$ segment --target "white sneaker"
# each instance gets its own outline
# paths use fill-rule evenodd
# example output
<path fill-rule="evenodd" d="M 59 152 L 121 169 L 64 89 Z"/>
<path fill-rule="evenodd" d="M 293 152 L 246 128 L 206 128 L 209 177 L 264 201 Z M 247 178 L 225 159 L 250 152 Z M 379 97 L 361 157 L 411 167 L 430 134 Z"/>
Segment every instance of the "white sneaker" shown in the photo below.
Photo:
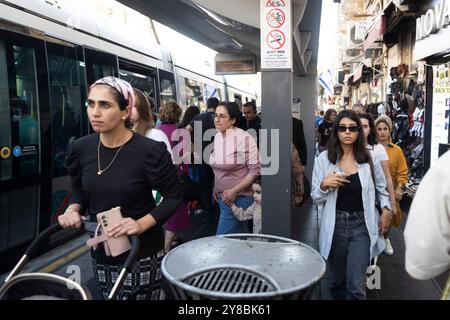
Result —
<path fill-rule="evenodd" d="M 388 255 L 393 255 L 394 251 L 391 243 L 388 237 L 387 239 L 386 237 L 385 241 L 386 247 L 384 251 L 385 254 Z"/>

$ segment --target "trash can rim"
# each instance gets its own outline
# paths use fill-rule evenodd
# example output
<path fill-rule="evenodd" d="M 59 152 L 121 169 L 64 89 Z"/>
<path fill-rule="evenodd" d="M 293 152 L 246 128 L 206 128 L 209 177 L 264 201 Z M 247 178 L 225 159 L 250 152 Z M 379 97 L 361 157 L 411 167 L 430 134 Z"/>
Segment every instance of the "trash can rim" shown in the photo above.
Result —
<path fill-rule="evenodd" d="M 240 268 L 247 270 L 250 268 L 245 265 L 239 264 L 219 264 L 198 269 L 184 274 L 178 275 L 178 278 L 169 273 L 167 263 L 168 259 L 175 254 L 178 250 L 182 250 L 189 242 L 175 248 L 165 255 L 162 261 L 161 266 L 162 272 L 172 286 L 177 287 L 178 290 L 183 290 L 187 292 L 210 298 L 227 299 L 263 299 L 272 298 L 276 299 L 277 297 L 292 294 L 308 288 L 317 283 L 323 276 L 326 270 L 326 264 L 320 253 L 310 246 L 302 242 L 295 240 L 271 235 L 257 234 L 249 234 L 244 233 L 238 234 L 217 235 L 193 240 L 194 241 L 201 241 L 209 238 L 213 238 L 227 240 L 250 242 L 258 242 L 265 245 L 274 245 L 293 246 L 295 245 L 309 249 L 310 252 L 320 260 L 321 267 L 317 268 L 318 273 L 314 277 L 307 280 L 307 282 L 275 291 L 258 293 L 227 293 L 219 291 L 213 291 L 197 288 L 182 282 L 182 279 L 207 270 L 216 269 L 220 266 Z M 256 240 L 256 238 L 260 239 L 279 240 L 278 242 Z M 272 279 L 271 275 L 263 273 L 264 278 Z M 255 240 L 249 239 L 237 239 L 240 237 L 255 238 Z M 278 285 L 279 286 L 278 282 L 272 281 Z"/>
<path fill-rule="evenodd" d="M 299 241 L 292 239 L 282 237 L 278 236 L 262 234 L 260 234 L 236 233 L 238 234 L 232 234 L 216 235 L 216 237 L 223 238 L 231 240 L 248 241 L 253 241 L 262 242 L 256 239 L 260 239 L 263 238 L 271 240 L 278 240 L 281 242 L 263 242 L 265 243 L 272 244 L 270 243 L 277 244 L 291 244 L 289 243 L 296 244 L 300 244 L 298 243 L 304 244 Z M 245 237 L 254 238 L 256 240 L 250 239 L 237 239 L 240 237 Z"/>

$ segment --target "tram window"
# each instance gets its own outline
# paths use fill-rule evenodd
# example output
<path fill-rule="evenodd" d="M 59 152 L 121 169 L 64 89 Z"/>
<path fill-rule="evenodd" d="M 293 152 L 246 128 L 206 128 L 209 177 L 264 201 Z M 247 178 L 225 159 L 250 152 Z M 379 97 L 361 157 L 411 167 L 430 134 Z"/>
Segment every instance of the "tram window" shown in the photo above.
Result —
<path fill-rule="evenodd" d="M 84 105 L 86 98 L 86 85 L 84 64 L 82 60 L 81 48 L 77 47 L 73 48 L 47 43 L 48 71 L 50 89 L 51 109 L 51 116 L 53 132 L 53 150 L 52 154 L 53 160 L 53 176 L 55 177 L 67 174 L 67 170 L 64 165 L 64 161 L 67 151 L 70 142 L 87 133 L 87 118 Z"/>
<path fill-rule="evenodd" d="M 85 49 L 86 69 L 86 73 L 88 85 L 92 84 L 97 80 L 104 77 L 109 76 L 118 76 L 117 57 L 110 54 L 89 49 Z"/>
<path fill-rule="evenodd" d="M 204 100 L 203 95 L 203 91 L 202 89 L 204 85 L 203 83 L 191 79 L 185 78 L 184 77 L 185 81 L 185 102 L 186 106 L 196 106 L 201 108 L 203 104 Z"/>
<path fill-rule="evenodd" d="M 155 92 L 156 94 L 155 85 L 155 77 L 148 76 L 141 74 L 124 70 L 120 69 L 119 74 L 120 78 L 125 80 L 130 83 L 133 87 L 138 89 L 144 92 L 147 96 L 153 98 L 151 99 L 156 99 Z"/>
<path fill-rule="evenodd" d="M 159 70 L 160 82 L 160 92 L 161 106 L 165 103 L 173 100 L 176 101 L 175 83 L 173 74 L 162 70 Z"/>
<path fill-rule="evenodd" d="M 0 180 L 5 180 L 13 178 L 37 175 L 41 173 L 40 150 L 39 99 L 37 89 L 37 75 L 35 49 L 27 47 L 9 44 L 0 41 L 0 68 L 5 69 L 6 66 L 6 71 L 0 73 L 0 91 L 2 94 L 2 103 L 0 106 L 0 125 L 1 135 L 0 146 L 7 146 L 10 151 L 10 155 L 9 159 L 0 161 L 1 165 L 1 175 Z"/>
<path fill-rule="evenodd" d="M 239 94 L 234 93 L 234 100 L 238 105 L 241 109 L 242 107 L 242 96 Z"/>

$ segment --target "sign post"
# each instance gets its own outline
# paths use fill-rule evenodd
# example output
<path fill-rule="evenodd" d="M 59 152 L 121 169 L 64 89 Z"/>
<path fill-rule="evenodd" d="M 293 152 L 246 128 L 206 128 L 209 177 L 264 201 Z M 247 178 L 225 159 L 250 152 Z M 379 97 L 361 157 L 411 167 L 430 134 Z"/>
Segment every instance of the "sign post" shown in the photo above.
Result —
<path fill-rule="evenodd" d="M 291 21 L 291 0 L 261 0 L 260 20 L 261 32 L 261 69 L 292 69 L 292 44 Z"/>
<path fill-rule="evenodd" d="M 291 166 L 292 114 L 291 110 L 293 91 L 291 9 L 292 0 L 260 0 L 261 61 L 261 73 L 262 129 L 267 130 L 267 135 L 270 139 L 260 144 L 261 154 L 270 155 L 275 163 L 262 163 L 264 173 L 271 172 L 263 175 L 262 180 L 263 187 L 262 208 L 264 214 L 262 218 L 262 233 L 291 238 Z M 260 141 L 265 140 L 260 137 Z"/>

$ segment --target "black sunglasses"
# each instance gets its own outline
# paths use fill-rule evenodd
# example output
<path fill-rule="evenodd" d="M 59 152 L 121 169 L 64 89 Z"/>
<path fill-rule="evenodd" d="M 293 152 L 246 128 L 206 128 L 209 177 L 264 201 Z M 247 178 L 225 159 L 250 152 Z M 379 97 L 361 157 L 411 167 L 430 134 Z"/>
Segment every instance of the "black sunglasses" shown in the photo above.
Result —
<path fill-rule="evenodd" d="M 360 129 L 359 128 L 358 126 L 348 126 L 340 125 L 337 127 L 337 131 L 340 132 L 346 132 L 347 130 L 347 129 L 351 132 L 356 132 Z"/>

